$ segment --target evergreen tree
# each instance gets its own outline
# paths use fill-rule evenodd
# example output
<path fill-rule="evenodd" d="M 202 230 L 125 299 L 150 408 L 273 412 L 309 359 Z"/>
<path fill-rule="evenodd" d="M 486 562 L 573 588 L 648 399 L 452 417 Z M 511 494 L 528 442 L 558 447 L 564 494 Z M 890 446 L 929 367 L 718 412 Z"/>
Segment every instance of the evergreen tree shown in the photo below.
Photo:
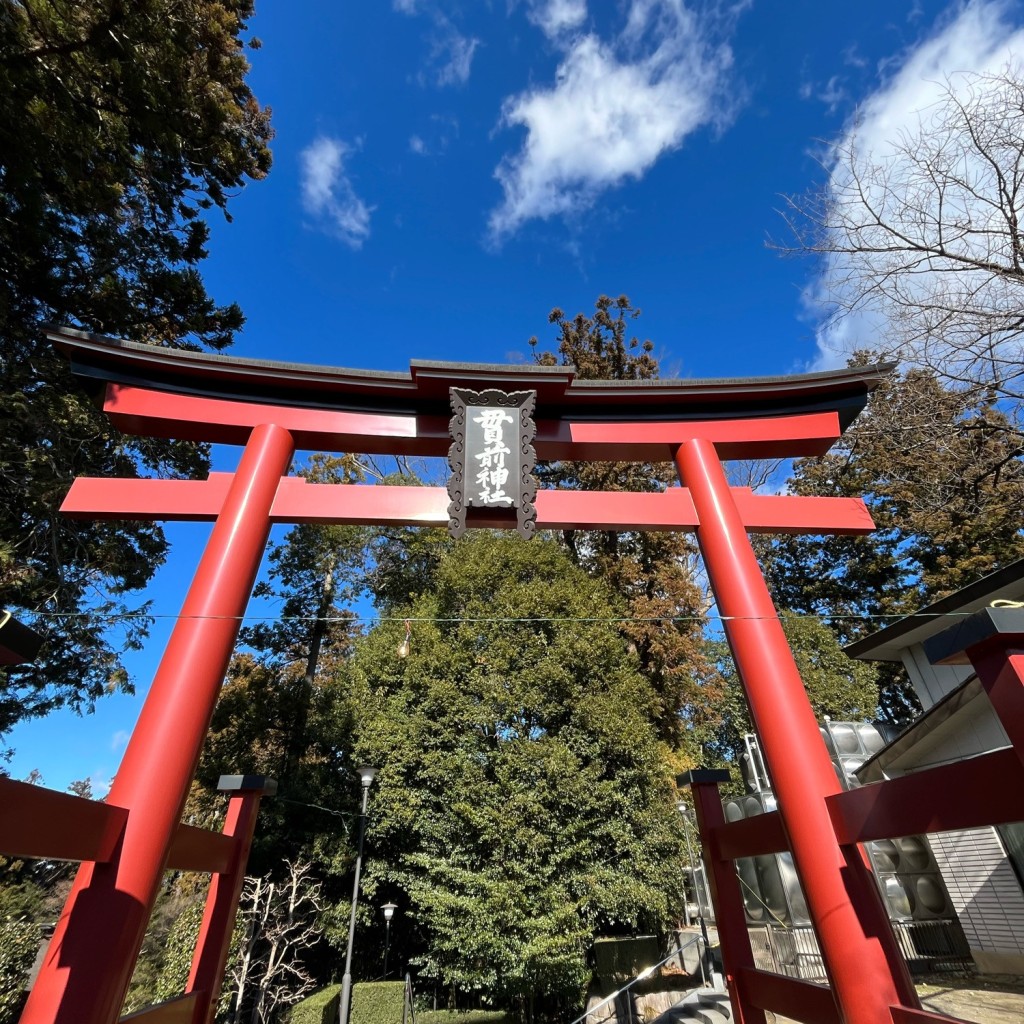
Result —
<path fill-rule="evenodd" d="M 694 737 L 717 721 L 716 707 L 721 693 L 718 678 L 705 657 L 702 637 L 706 600 L 693 575 L 696 553 L 690 538 L 681 532 L 605 532 L 568 530 L 562 532 L 562 541 L 575 564 L 601 579 L 625 599 L 628 612 L 621 629 L 635 648 L 658 699 L 657 717 L 660 734 L 674 746 L 683 748 L 679 769 L 694 766 L 698 750 Z M 529 340 L 539 365 L 574 365 L 580 379 L 655 380 L 660 372 L 652 341 L 630 337 L 630 323 L 639 317 L 640 311 L 624 295 L 614 299 L 600 295 L 592 318 L 580 313 L 570 320 L 557 307 L 547 318 L 559 330 L 557 352 L 540 351 L 536 337 Z M 672 464 L 558 462 L 538 465 L 536 474 L 542 487 L 585 490 L 663 491 L 677 482 L 677 474 Z"/>
<path fill-rule="evenodd" d="M 820 721 L 826 716 L 836 720 L 867 721 L 876 718 L 879 696 L 879 671 L 876 665 L 853 660 L 845 654 L 834 632 L 816 616 L 783 611 L 780 619 L 815 716 Z M 734 771 L 733 785 L 739 786 L 739 779 L 735 769 L 744 750 L 744 735 L 754 732 L 745 696 L 725 641 L 714 641 L 711 646 L 726 684 L 722 705 L 722 721 L 705 746 L 707 763 L 732 767 Z"/>
<path fill-rule="evenodd" d="M 119 650 L 138 646 L 147 624 L 123 595 L 144 586 L 166 554 L 163 534 L 156 524 L 129 522 L 71 522 L 59 516 L 58 507 L 75 476 L 129 477 L 148 472 L 191 477 L 207 468 L 206 451 L 190 443 L 121 437 L 71 379 L 66 363 L 42 337 L 44 323 L 59 323 L 163 346 L 224 348 L 244 322 L 237 304 L 218 305 L 206 292 L 197 269 L 207 254 L 207 211 L 225 210 L 229 194 L 269 171 L 269 112 L 260 108 L 246 84 L 245 21 L 253 11 L 249 0 L 0 0 L 0 482 L 0 586 L 7 604 L 47 635 L 49 641 L 37 665 L 0 674 L 0 734 L 19 720 L 64 705 L 87 709 L 106 689 L 128 685 Z M 106 628 L 116 616 L 119 630 Z"/>
<path fill-rule="evenodd" d="M 892 376 L 874 392 L 867 408 L 827 455 L 797 461 L 789 486 L 795 494 L 864 497 L 876 524 L 877 530 L 863 537 L 793 536 L 780 538 L 771 549 L 766 570 L 774 593 L 781 606 L 824 618 L 844 644 L 881 628 L 888 623 L 1024 555 L 1020 510 L 1024 505 L 1024 465 L 1020 438 L 998 405 L 988 400 L 973 402 L 966 393 L 949 389 L 929 370 L 914 369 Z M 913 713 L 917 703 L 900 675 L 883 675 L 882 711 L 898 721 Z M 860 353 L 853 364 L 872 362 L 872 353 Z"/>
<path fill-rule="evenodd" d="M 380 769 L 373 789 L 365 890 L 371 900 L 395 899 L 418 925 L 403 950 L 423 978 L 464 987 L 539 1013 L 565 1003 L 575 1006 L 589 975 L 585 962 L 593 935 L 662 928 L 679 902 L 678 834 L 669 773 L 656 734 L 657 697 L 612 621 L 622 611 L 619 600 L 604 583 L 586 576 L 554 542 L 475 531 L 440 560 L 432 585 L 406 609 L 413 629 L 407 658 L 395 654 L 403 635 L 400 621 L 385 621 L 359 643 L 345 673 L 357 726 L 356 757 Z"/>

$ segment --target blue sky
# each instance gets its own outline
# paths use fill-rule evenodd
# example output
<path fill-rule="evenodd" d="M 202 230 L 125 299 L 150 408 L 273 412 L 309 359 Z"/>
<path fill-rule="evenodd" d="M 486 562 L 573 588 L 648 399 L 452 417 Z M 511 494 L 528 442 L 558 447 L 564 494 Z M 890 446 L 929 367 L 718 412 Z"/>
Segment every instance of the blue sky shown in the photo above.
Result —
<path fill-rule="evenodd" d="M 1024 50 L 1024 10 L 1018 2 L 957 4 L 863 0 L 855 5 L 806 0 L 684 3 L 680 0 L 406 0 L 351 3 L 274 4 L 263 0 L 250 27 L 264 45 L 252 54 L 251 88 L 273 110 L 275 163 L 268 180 L 248 186 L 230 203 L 231 223 L 215 217 L 204 278 L 218 301 L 239 301 L 249 319 L 232 352 L 239 356 L 384 369 L 405 369 L 411 358 L 515 363 L 529 357 L 528 338 L 553 341 L 549 310 L 590 311 L 598 294 L 627 294 L 643 311 L 636 333 L 653 340 L 666 377 L 767 376 L 837 364 L 836 347 L 872 343 L 878 322 L 848 320 L 839 335 L 822 327 L 823 265 L 781 256 L 765 243 L 786 237 L 780 198 L 824 184 L 831 157 L 827 144 L 856 130 L 863 145 L 883 148 L 933 102 L 947 75 L 1001 67 Z M 23 725 L 12 734 L 16 778 L 37 767 L 52 788 L 91 776 L 101 792 L 115 768 L 209 527 L 179 524 L 170 531 L 175 550 L 151 591 L 159 621 L 146 655 L 132 660 L 140 696 L 107 698 L 91 717 L 57 716 Z M 234 454 L 221 454 L 221 468 L 230 468 Z"/>

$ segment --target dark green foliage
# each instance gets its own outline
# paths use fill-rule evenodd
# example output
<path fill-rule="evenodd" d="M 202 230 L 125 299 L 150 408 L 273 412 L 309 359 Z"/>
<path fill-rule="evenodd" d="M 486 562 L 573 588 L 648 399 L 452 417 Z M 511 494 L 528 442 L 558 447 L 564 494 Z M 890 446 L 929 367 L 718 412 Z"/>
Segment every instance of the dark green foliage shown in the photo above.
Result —
<path fill-rule="evenodd" d="M 331 985 L 298 1002 L 288 1010 L 284 1019 L 287 1024 L 333 1024 L 337 1020 L 338 1010 L 337 1005 L 340 994 L 340 985 Z"/>
<path fill-rule="evenodd" d="M 966 394 L 949 390 L 928 370 L 911 370 L 885 381 L 872 396 L 867 409 L 827 456 L 797 461 L 790 485 L 795 494 L 864 497 L 876 523 L 877 531 L 862 537 L 791 536 L 776 541 L 765 569 L 775 597 L 782 606 L 824 618 L 844 643 L 882 628 L 888 623 L 1024 555 L 1020 511 L 1024 506 L 1024 464 L 1020 437 L 1000 409 L 989 401 L 973 402 Z M 880 701 L 887 717 L 900 721 L 916 711 L 916 701 L 901 679 L 887 674 Z M 872 353 L 861 353 L 852 364 L 872 362 Z"/>
<path fill-rule="evenodd" d="M 263 178 L 269 167 L 269 118 L 245 85 L 244 20 L 252 14 L 252 0 L 0 0 L 0 557 L 0 586 L 6 602 L 50 639 L 37 666 L 9 671 L 0 680 L 0 734 L 19 720 L 65 705 L 85 710 L 107 690 L 130 685 L 120 664 L 119 651 L 137 646 L 147 624 L 124 593 L 144 586 L 165 556 L 163 533 L 155 524 L 70 522 L 56 511 L 74 476 L 193 475 L 207 467 L 206 453 L 192 444 L 118 436 L 70 377 L 66 363 L 41 336 L 44 322 L 67 324 L 157 345 L 224 348 L 243 322 L 237 305 L 217 305 L 206 293 L 198 272 L 209 232 L 202 211 L 225 208 L 228 195 L 250 178 Z"/>
<path fill-rule="evenodd" d="M 459 1011 L 455 1010 L 417 1011 L 416 1024 L 511 1024 L 514 1019 L 510 1014 L 500 1011 L 476 1010 Z"/>
<path fill-rule="evenodd" d="M 817 617 L 782 611 L 780 619 L 815 716 L 819 721 L 825 716 L 838 720 L 867 721 L 876 718 L 879 695 L 879 678 L 877 665 L 853 660 L 844 653 L 834 632 Z M 722 719 L 718 728 L 705 744 L 706 763 L 735 768 L 744 749 L 743 736 L 753 730 L 746 700 L 725 641 L 711 641 L 710 648 L 727 683 L 721 707 Z M 734 784 L 739 787 L 739 775 L 734 771 Z"/>
<path fill-rule="evenodd" d="M 623 599 L 629 614 L 619 628 L 636 650 L 643 670 L 656 695 L 659 734 L 676 748 L 676 770 L 694 766 L 699 753 L 692 738 L 718 719 L 715 708 L 720 692 L 719 682 L 703 655 L 704 594 L 693 576 L 694 546 L 683 532 L 584 532 L 569 530 L 561 533 L 561 540 L 575 563 L 601 579 Z M 557 352 L 539 351 L 536 337 L 529 340 L 540 365 L 573 365 L 581 379 L 648 380 L 659 378 L 660 370 L 652 342 L 629 336 L 630 324 L 641 315 L 624 294 L 616 299 L 601 295 L 596 302 L 592 318 L 579 313 L 569 321 L 559 308 L 549 313 L 549 322 L 558 328 Z M 539 465 L 536 472 L 540 486 L 576 490 L 661 492 L 678 482 L 672 463 L 615 463 L 559 462 Z"/>
<path fill-rule="evenodd" d="M 637 937 L 602 938 L 595 941 L 593 950 L 594 970 L 595 976 L 604 981 L 620 983 L 633 979 L 644 969 L 658 962 L 661 958 L 660 946 L 656 936 L 641 936 Z"/>
<path fill-rule="evenodd" d="M 357 723 L 356 757 L 381 769 L 374 788 L 365 891 L 374 899 L 393 898 L 417 924 L 418 936 L 402 951 L 424 979 L 484 991 L 497 1000 L 577 1001 L 589 975 L 585 957 L 595 933 L 658 929 L 678 898 L 677 829 L 669 779 L 653 725 L 657 700 L 613 621 L 622 613 L 613 594 L 572 564 L 561 547 L 551 542 L 478 532 L 457 544 L 439 563 L 432 587 L 409 607 L 413 649 L 406 660 L 394 656 L 402 634 L 399 621 L 382 624 L 359 643 L 347 667 Z"/>
<path fill-rule="evenodd" d="M 352 1024 L 402 1024 L 405 998 L 405 981 L 386 981 L 384 982 L 364 982 L 353 985 L 351 999 L 350 1020 Z"/>
<path fill-rule="evenodd" d="M 9 919 L 0 922 L 0 1024 L 13 1024 L 17 1020 L 23 1005 L 28 974 L 42 941 L 42 931 L 36 923 L 22 919 Z"/>

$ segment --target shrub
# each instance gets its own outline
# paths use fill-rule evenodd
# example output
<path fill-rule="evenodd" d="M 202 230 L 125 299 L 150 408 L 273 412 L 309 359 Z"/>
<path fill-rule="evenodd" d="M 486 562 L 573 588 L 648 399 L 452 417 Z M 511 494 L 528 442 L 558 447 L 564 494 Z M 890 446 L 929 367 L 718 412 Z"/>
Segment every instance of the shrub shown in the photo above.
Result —
<path fill-rule="evenodd" d="M 350 1016 L 350 1024 L 402 1024 L 405 987 L 404 981 L 389 981 L 387 982 L 369 982 L 359 983 L 353 986 Z"/>
<path fill-rule="evenodd" d="M 24 1001 L 27 976 L 39 950 L 41 939 L 39 926 L 27 921 L 8 921 L 0 924 L 0 1024 L 12 1024 L 18 1018 Z"/>
<path fill-rule="evenodd" d="M 420 1011 L 416 1016 L 416 1024 L 511 1024 L 515 1019 L 513 1015 L 504 1011 L 472 1010 L 466 1011 L 448 1010 Z"/>
<path fill-rule="evenodd" d="M 316 992 L 292 1006 L 285 1018 L 287 1024 L 334 1024 L 337 1018 L 338 1001 L 341 985 L 335 984 Z"/>

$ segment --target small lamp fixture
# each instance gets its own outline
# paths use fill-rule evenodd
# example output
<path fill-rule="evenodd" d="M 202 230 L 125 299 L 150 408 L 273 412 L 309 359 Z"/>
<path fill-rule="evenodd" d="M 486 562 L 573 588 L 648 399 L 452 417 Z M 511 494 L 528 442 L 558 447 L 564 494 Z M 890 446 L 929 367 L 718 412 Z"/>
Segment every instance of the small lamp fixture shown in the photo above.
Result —
<path fill-rule="evenodd" d="M 377 773 L 377 769 L 370 767 L 361 767 L 356 770 L 362 785 L 366 790 L 370 787 Z"/>
<path fill-rule="evenodd" d="M 386 922 L 390 922 L 394 915 L 397 905 L 393 903 L 387 903 L 381 907 L 384 917 Z"/>
<path fill-rule="evenodd" d="M 404 659 L 408 657 L 411 651 L 411 644 L 410 640 L 411 634 L 411 622 L 407 618 L 404 622 L 405 630 L 405 634 L 403 639 L 397 649 L 397 654 L 399 658 Z"/>

